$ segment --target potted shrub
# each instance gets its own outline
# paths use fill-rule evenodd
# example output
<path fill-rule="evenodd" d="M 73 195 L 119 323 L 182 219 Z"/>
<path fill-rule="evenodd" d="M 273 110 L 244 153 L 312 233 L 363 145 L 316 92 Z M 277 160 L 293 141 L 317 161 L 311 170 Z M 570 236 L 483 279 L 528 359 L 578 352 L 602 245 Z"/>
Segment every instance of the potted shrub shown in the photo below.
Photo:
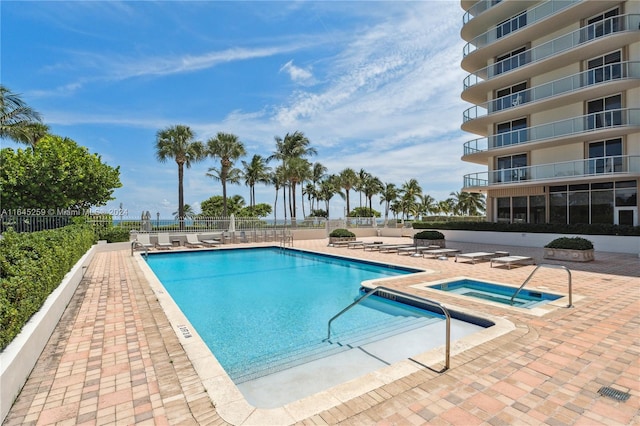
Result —
<path fill-rule="evenodd" d="M 345 241 L 355 241 L 356 237 L 354 233 L 345 229 L 336 229 L 330 233 L 329 238 L 329 244 L 332 244 L 336 242 Z"/>
<path fill-rule="evenodd" d="M 570 237 L 562 237 L 552 241 L 544 247 L 544 258 L 549 259 L 570 261 L 583 262 L 594 261 L 594 248 L 592 242 L 584 238 L 578 237 L 568 238 Z"/>
<path fill-rule="evenodd" d="M 444 234 L 438 231 L 432 230 L 427 230 L 419 232 L 414 235 L 414 244 L 417 246 L 438 246 L 442 248 L 446 248 L 445 238 Z"/>

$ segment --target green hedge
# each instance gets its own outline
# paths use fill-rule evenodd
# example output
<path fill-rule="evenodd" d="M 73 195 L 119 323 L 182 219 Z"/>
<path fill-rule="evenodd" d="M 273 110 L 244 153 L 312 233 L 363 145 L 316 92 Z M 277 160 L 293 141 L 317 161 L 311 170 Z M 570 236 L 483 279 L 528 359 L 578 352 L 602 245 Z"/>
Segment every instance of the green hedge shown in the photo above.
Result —
<path fill-rule="evenodd" d="M 330 237 L 355 237 L 355 235 L 353 232 L 346 230 L 348 229 L 343 229 L 339 228 L 341 229 L 336 229 L 330 233 Z"/>
<path fill-rule="evenodd" d="M 48 296 L 61 282 L 63 278 L 95 242 L 94 230 L 89 225 L 71 225 L 59 229 L 28 233 L 4 232 L 0 243 L 0 350 L 4 349 L 20 331 L 32 315 L 38 311 Z"/>
<path fill-rule="evenodd" d="M 565 249 L 576 250 L 590 250 L 594 248 L 594 247 L 591 241 L 580 237 L 569 238 L 567 237 L 561 237 L 563 238 L 558 238 L 545 245 L 545 248 Z"/>
<path fill-rule="evenodd" d="M 419 232 L 414 235 L 414 239 L 418 239 L 435 240 L 445 239 L 445 236 L 441 232 L 432 230 L 426 230 L 428 231 L 423 231 Z"/>
<path fill-rule="evenodd" d="M 413 229 L 437 229 L 460 230 L 485 231 L 510 232 L 545 233 L 568 234 L 597 235 L 640 236 L 640 226 L 624 226 L 609 224 L 540 224 L 518 223 L 473 222 L 413 222 Z"/>

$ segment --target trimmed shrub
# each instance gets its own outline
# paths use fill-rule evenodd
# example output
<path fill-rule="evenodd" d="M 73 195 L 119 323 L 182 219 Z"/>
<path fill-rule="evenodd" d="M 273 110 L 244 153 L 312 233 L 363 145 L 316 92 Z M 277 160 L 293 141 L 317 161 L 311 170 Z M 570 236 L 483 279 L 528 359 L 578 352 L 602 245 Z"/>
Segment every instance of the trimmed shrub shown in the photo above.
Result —
<path fill-rule="evenodd" d="M 0 241 L 0 351 L 4 349 L 20 331 L 32 315 L 38 311 L 51 292 L 59 285 L 66 274 L 87 251 L 95 241 L 94 229 L 87 225 L 71 225 L 59 229 L 19 234 L 13 231 L 6 231 Z"/>
<path fill-rule="evenodd" d="M 414 235 L 414 239 L 418 239 L 435 240 L 445 239 L 445 236 L 441 232 L 432 230 L 428 230 L 426 231 L 422 231 Z"/>
<path fill-rule="evenodd" d="M 346 229 L 335 229 L 335 230 L 331 232 L 329 236 L 332 237 L 355 237 L 355 235 L 353 232 L 349 231 Z"/>
<path fill-rule="evenodd" d="M 98 240 L 105 240 L 109 243 L 121 242 L 125 242 L 130 240 L 130 236 L 129 231 L 125 228 L 112 226 L 106 228 L 96 229 L 96 236 Z"/>
<path fill-rule="evenodd" d="M 607 224 L 549 224 L 513 223 L 481 222 L 412 222 L 413 229 L 439 229 L 460 230 L 483 231 L 510 232 L 545 233 L 565 234 L 598 235 L 640 236 L 640 226 L 631 226 Z"/>
<path fill-rule="evenodd" d="M 570 238 L 566 237 L 562 237 L 554 240 L 543 247 L 548 248 L 560 249 L 581 250 L 590 250 L 594 248 L 592 242 L 586 239 L 579 237 Z"/>

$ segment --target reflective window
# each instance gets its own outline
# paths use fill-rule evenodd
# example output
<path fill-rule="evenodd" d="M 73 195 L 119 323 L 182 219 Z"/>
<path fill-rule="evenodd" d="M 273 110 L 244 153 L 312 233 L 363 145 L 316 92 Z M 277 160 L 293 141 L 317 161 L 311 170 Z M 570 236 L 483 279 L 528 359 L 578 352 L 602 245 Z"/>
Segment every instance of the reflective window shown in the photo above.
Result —
<path fill-rule="evenodd" d="M 619 9 L 615 8 L 604 13 L 593 17 L 587 21 L 586 38 L 589 40 L 619 31 L 620 29 L 620 20 L 617 16 L 619 13 Z"/>
<path fill-rule="evenodd" d="M 621 58 L 621 50 L 589 60 L 587 63 L 587 69 L 589 70 L 586 75 L 587 77 L 587 84 L 593 84 L 614 79 L 618 79 L 622 77 Z"/>
<path fill-rule="evenodd" d="M 588 144 L 589 166 L 589 173 L 592 174 L 620 172 L 623 171 L 622 152 L 622 138 L 616 138 L 608 140 L 590 143 Z"/>
<path fill-rule="evenodd" d="M 501 23 L 497 27 L 497 38 L 500 38 L 520 28 L 524 27 L 527 23 L 527 19 L 526 12 L 520 14 Z"/>
<path fill-rule="evenodd" d="M 523 82 L 518 84 L 495 91 L 495 99 L 492 103 L 492 107 L 490 111 L 491 112 L 513 107 L 520 105 L 528 101 L 525 91 L 527 88 L 527 82 Z"/>
<path fill-rule="evenodd" d="M 593 100 L 587 102 L 587 118 L 586 129 L 595 129 L 605 127 L 617 126 L 622 124 L 622 111 L 620 110 L 622 106 L 622 98 L 620 94 Z"/>
<path fill-rule="evenodd" d="M 527 48 L 523 47 L 497 57 L 496 59 L 496 63 L 494 67 L 494 74 L 500 74 L 506 72 L 510 70 L 524 65 L 529 62 L 528 58 L 530 56 L 525 52 Z"/>
<path fill-rule="evenodd" d="M 528 141 L 527 121 L 526 117 L 516 120 L 500 123 L 496 125 L 495 146 L 497 147 L 522 143 Z"/>
<path fill-rule="evenodd" d="M 529 223 L 545 223 L 546 219 L 545 197 L 543 194 L 538 196 L 529 196 Z"/>

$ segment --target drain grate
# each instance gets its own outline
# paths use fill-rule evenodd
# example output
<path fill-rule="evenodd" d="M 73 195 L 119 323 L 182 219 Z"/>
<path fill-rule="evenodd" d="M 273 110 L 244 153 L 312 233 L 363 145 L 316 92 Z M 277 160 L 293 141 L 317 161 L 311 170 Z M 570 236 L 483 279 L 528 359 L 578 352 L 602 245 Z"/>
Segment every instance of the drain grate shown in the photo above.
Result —
<path fill-rule="evenodd" d="M 611 387 L 603 386 L 597 391 L 600 395 L 614 399 L 620 401 L 627 401 L 630 397 L 629 393 L 618 390 Z"/>

